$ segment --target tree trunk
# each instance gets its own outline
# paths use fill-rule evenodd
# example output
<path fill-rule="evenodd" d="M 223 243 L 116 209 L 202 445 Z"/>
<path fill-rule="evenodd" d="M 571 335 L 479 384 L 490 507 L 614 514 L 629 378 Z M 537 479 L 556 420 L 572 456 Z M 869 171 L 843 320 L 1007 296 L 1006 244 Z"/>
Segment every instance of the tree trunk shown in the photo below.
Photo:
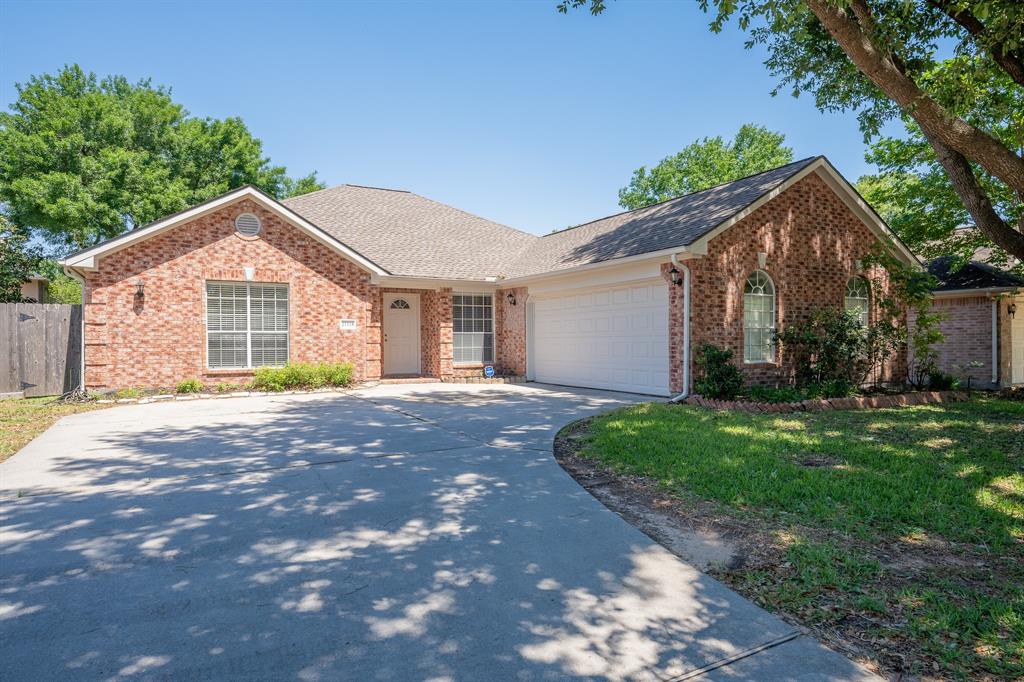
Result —
<path fill-rule="evenodd" d="M 983 189 L 978 182 L 970 165 L 966 158 L 926 132 L 923 133 L 935 150 L 939 161 L 945 170 L 955 190 L 978 228 L 996 244 L 1019 259 L 1024 260 L 1024 235 L 1009 225 L 997 214 Z"/>
<path fill-rule="evenodd" d="M 808 6 L 832 37 L 860 71 L 916 121 L 929 139 L 940 141 L 949 149 L 974 162 L 1018 193 L 1024 193 L 1024 160 L 987 133 L 952 115 L 925 93 L 897 67 L 892 58 L 879 51 L 862 28 L 862 24 L 848 16 L 844 10 L 829 4 L 827 0 L 805 0 Z M 863 16 L 870 22 L 870 9 L 863 0 L 851 0 L 851 6 L 858 17 Z M 1024 250 L 1013 254 L 1024 258 Z"/>

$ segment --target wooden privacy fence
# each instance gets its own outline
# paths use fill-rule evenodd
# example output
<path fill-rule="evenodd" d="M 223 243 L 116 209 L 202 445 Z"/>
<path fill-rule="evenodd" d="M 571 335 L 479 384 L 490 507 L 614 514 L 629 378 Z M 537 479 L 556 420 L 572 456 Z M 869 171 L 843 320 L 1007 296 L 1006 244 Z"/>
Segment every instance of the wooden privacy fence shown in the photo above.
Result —
<path fill-rule="evenodd" d="M 23 392 L 26 397 L 60 395 L 77 387 L 80 382 L 82 342 L 82 305 L 10 303 L 0 305 L 0 393 Z"/>

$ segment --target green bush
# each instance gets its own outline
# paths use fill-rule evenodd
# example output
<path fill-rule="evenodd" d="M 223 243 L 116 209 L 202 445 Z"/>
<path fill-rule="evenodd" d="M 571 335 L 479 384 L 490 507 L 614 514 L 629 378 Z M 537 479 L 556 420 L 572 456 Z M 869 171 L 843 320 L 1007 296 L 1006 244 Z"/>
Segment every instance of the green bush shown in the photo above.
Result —
<path fill-rule="evenodd" d="M 199 393 L 204 390 L 204 385 L 199 379 L 191 378 L 179 382 L 176 387 L 176 392 L 180 394 L 186 394 Z"/>
<path fill-rule="evenodd" d="M 807 392 L 798 388 L 793 386 L 771 387 L 756 385 L 750 388 L 749 397 L 752 401 L 767 403 L 781 403 L 798 402 L 807 398 Z"/>
<path fill-rule="evenodd" d="M 696 361 L 698 375 L 694 383 L 697 393 L 708 398 L 730 400 L 738 395 L 743 385 L 742 375 L 738 367 L 731 363 L 733 353 L 732 349 L 720 348 L 711 344 L 705 344 L 700 348 Z"/>
<path fill-rule="evenodd" d="M 281 368 L 261 367 L 255 371 L 251 386 L 253 390 L 273 392 L 299 389 L 310 390 L 327 386 L 336 387 L 348 386 L 352 382 L 353 366 L 349 363 L 290 363 Z"/>
<path fill-rule="evenodd" d="M 227 382 L 218 382 L 215 387 L 216 393 L 226 393 L 238 391 L 242 389 L 241 385 L 237 383 Z"/>
<path fill-rule="evenodd" d="M 946 391 L 958 389 L 960 385 L 960 380 L 952 375 L 938 370 L 934 370 L 928 374 L 928 387 L 934 391 Z"/>

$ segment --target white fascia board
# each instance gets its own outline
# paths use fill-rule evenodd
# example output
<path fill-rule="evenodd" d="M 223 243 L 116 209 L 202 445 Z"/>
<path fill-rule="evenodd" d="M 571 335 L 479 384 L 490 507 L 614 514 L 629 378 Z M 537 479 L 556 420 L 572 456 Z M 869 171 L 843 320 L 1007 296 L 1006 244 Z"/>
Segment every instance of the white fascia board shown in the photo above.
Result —
<path fill-rule="evenodd" d="M 1017 294 L 1018 288 L 1013 287 L 992 287 L 988 288 L 983 288 L 955 290 L 937 291 L 932 294 L 933 298 L 939 298 L 962 297 L 966 298 L 975 297 L 985 297 L 989 295 L 1008 294 Z"/>
<path fill-rule="evenodd" d="M 706 253 L 708 243 L 717 236 L 750 215 L 758 209 L 769 202 L 812 173 L 816 173 L 843 201 L 852 212 L 885 244 L 891 245 L 894 252 L 904 263 L 918 270 L 924 270 L 920 261 L 857 193 L 855 189 L 840 175 L 824 157 L 820 157 L 789 178 L 778 187 L 762 196 L 744 209 L 695 241 L 691 246 L 703 248 Z"/>
<path fill-rule="evenodd" d="M 98 266 L 98 259 L 155 236 L 185 223 L 213 212 L 244 198 L 252 199 L 313 238 L 340 253 L 376 276 L 387 275 L 386 271 L 274 199 L 249 186 L 244 186 L 214 199 L 127 233 L 117 238 L 78 253 L 60 261 L 61 265 L 86 270 L 95 270 Z"/>
<path fill-rule="evenodd" d="M 520 286 L 527 286 L 533 282 L 555 278 L 572 276 L 582 272 L 603 269 L 611 269 L 634 263 L 643 263 L 656 260 L 659 266 L 675 253 L 681 259 L 701 257 L 707 253 L 706 244 L 698 246 L 692 245 L 645 253 L 627 257 L 585 264 L 542 273 L 505 279 L 499 282 L 501 287 Z"/>

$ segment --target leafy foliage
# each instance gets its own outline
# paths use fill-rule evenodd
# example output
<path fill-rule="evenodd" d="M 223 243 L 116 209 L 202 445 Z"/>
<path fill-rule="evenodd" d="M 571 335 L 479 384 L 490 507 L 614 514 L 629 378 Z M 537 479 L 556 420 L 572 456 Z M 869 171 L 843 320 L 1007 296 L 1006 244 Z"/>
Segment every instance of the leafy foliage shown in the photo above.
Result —
<path fill-rule="evenodd" d="M 82 289 L 78 281 L 66 275 L 59 264 L 51 259 L 43 259 L 40 263 L 38 269 L 39 273 L 48 278 L 47 291 L 47 299 L 48 303 L 69 304 L 82 304 Z"/>
<path fill-rule="evenodd" d="M 743 383 L 743 378 L 739 368 L 732 363 L 733 351 L 727 348 L 721 348 L 711 344 L 703 344 L 700 349 L 696 359 L 697 375 L 694 385 L 697 393 L 708 398 L 729 400 L 736 397 L 742 389 Z"/>
<path fill-rule="evenodd" d="M 203 383 L 199 379 L 191 378 L 179 382 L 176 387 L 176 392 L 180 394 L 193 394 L 202 392 L 205 388 Z"/>
<path fill-rule="evenodd" d="M 717 33 L 732 19 L 750 35 L 745 47 L 764 46 L 769 54 L 765 64 L 778 83 L 772 95 L 788 89 L 795 97 L 808 92 L 821 112 L 855 112 L 866 142 L 878 137 L 887 123 L 899 119 L 912 123 L 906 149 L 873 149 L 884 172 L 897 175 L 881 187 L 896 190 L 887 200 L 906 217 L 925 215 L 924 225 L 915 229 L 929 236 L 918 240 L 913 229 L 906 232 L 912 244 L 951 237 L 951 230 L 967 215 L 989 242 L 1024 261 L 1024 138 L 1021 133 L 1021 100 L 1024 83 L 1024 6 L 1017 0 L 700 0 L 701 7 L 712 15 L 710 29 Z M 607 9 L 603 0 L 565 0 L 557 6 L 563 12 L 586 6 L 596 16 Z M 908 172 L 920 176 L 921 186 L 900 187 Z M 949 206 L 950 190 L 961 204 L 960 210 Z M 914 189 L 929 189 L 923 196 L 913 194 Z M 940 171 L 948 182 L 937 182 Z M 914 212 L 915 205 L 929 210 Z"/>
<path fill-rule="evenodd" d="M 965 229 L 972 221 L 932 148 L 915 122 L 904 115 L 905 136 L 882 136 L 874 140 L 866 158 L 880 168 L 879 174 L 864 176 L 858 180 L 857 189 L 914 251 L 929 259 L 951 254 L 963 263 L 974 258 L 980 249 L 986 249 L 985 260 L 995 266 L 1024 272 L 1024 264 L 996 245 L 982 232 L 976 229 Z M 990 131 L 1010 148 L 1024 150 L 1024 88 L 1018 87 L 1003 74 L 997 73 L 982 77 L 969 70 L 971 66 L 962 56 L 939 63 L 926 77 L 959 95 L 970 92 L 970 103 L 961 114 Z M 974 171 L 999 216 L 1009 224 L 1024 224 L 1024 202 L 1005 185 L 975 165 Z"/>
<path fill-rule="evenodd" d="M 173 101 L 169 89 L 144 80 L 132 84 L 122 76 L 97 77 L 72 64 L 51 75 L 34 76 L 18 87 L 18 98 L 7 112 L 0 113 L 0 200 L 7 205 L 12 221 L 21 228 L 36 230 L 60 251 L 83 248 L 248 183 L 281 197 L 321 188 L 314 174 L 298 180 L 289 179 L 283 166 L 273 166 L 263 153 L 262 144 L 239 118 L 203 119 L 190 116 L 183 106 Z"/>
<path fill-rule="evenodd" d="M 676 154 L 667 157 L 651 168 L 641 167 L 633 172 L 629 185 L 619 190 L 619 204 L 625 208 L 635 209 L 765 171 L 793 161 L 793 149 L 783 145 L 784 135 L 753 124 L 744 124 L 729 142 L 719 136 L 703 138 L 692 143 Z"/>
<path fill-rule="evenodd" d="M 252 390 L 277 392 L 286 390 L 301 389 L 309 390 L 325 387 L 343 387 L 352 384 L 353 367 L 351 363 L 290 363 L 280 368 L 264 367 L 256 369 L 251 385 Z"/>
<path fill-rule="evenodd" d="M 787 357 L 794 363 L 795 377 L 798 385 L 820 385 L 827 382 L 837 386 L 840 393 L 846 394 L 864 382 L 871 368 L 867 344 L 868 332 L 861 324 L 856 314 L 831 308 L 825 308 L 815 311 L 805 322 L 789 325 L 776 336 Z"/>
<path fill-rule="evenodd" d="M 0 303 L 22 302 L 21 286 L 38 267 L 42 258 L 39 249 L 29 244 L 29 236 L 26 231 L 16 227 L 4 216 L 0 214 Z"/>

